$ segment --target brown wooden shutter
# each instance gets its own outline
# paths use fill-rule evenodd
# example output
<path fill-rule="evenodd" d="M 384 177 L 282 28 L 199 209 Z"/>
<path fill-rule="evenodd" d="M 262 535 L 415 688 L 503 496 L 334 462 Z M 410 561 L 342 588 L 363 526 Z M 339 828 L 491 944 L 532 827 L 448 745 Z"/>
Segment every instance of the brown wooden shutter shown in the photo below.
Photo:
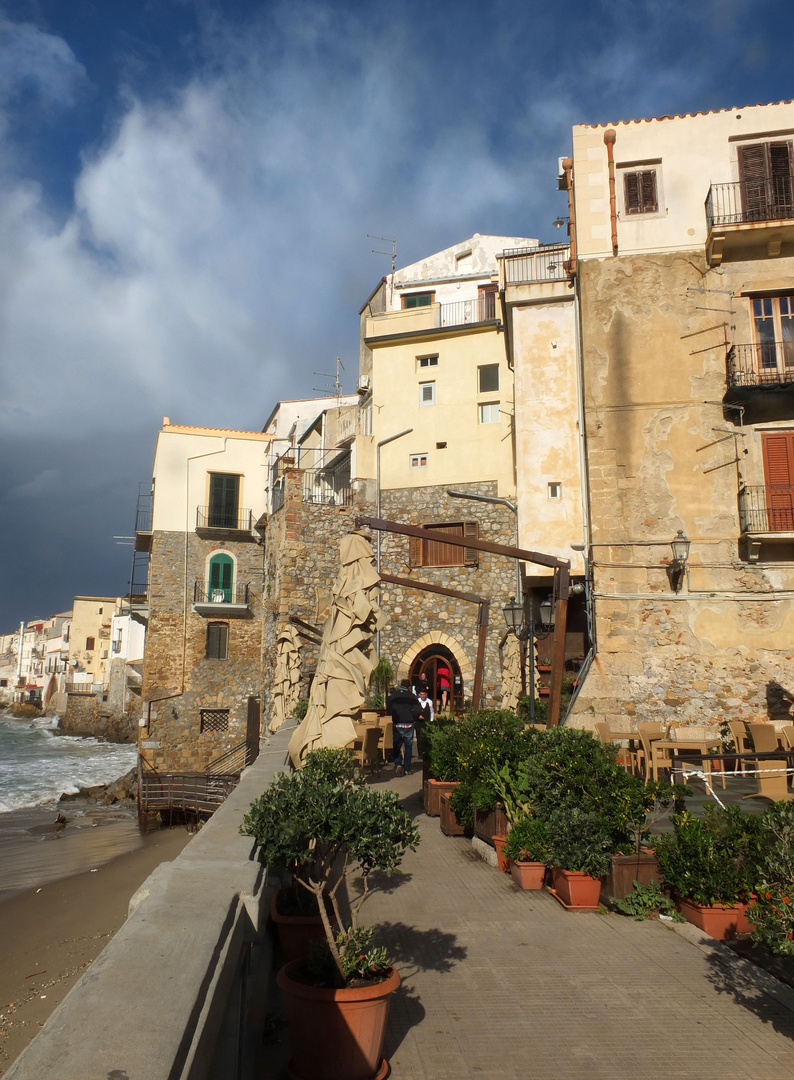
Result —
<path fill-rule="evenodd" d="M 639 174 L 635 172 L 627 172 L 624 177 L 625 211 L 630 214 L 641 212 L 641 194 L 639 180 Z"/>
<path fill-rule="evenodd" d="M 772 190 L 772 198 L 776 211 L 777 216 L 791 216 L 792 204 L 792 191 L 791 144 L 784 142 L 769 144 L 771 186 Z"/>
<path fill-rule="evenodd" d="M 420 567 L 423 565 L 422 556 L 423 540 L 416 537 L 409 537 L 409 567 Z"/>
<path fill-rule="evenodd" d="M 754 144 L 739 148 L 738 157 L 744 214 L 751 219 L 759 220 L 765 216 L 767 203 L 767 183 L 768 173 L 767 166 L 768 160 L 766 144 Z"/>
<path fill-rule="evenodd" d="M 462 549 L 456 545 L 450 545 L 434 539 L 424 541 L 426 566 L 453 566 L 462 564 Z M 426 526 L 428 533 L 435 536 L 444 533 L 456 536 L 463 536 L 463 530 L 460 524 L 455 525 L 431 526 Z"/>
<path fill-rule="evenodd" d="M 794 531 L 794 431 L 790 432 L 762 433 L 762 442 L 764 469 L 766 480 L 766 504 L 770 531 Z"/>
<path fill-rule="evenodd" d="M 655 170 L 642 171 L 639 175 L 641 188 L 642 202 L 642 212 L 647 213 L 656 212 L 658 208 L 656 184 L 656 175 Z"/>
<path fill-rule="evenodd" d="M 478 528 L 478 521 L 467 521 L 463 523 L 463 533 L 464 539 L 479 539 Z M 464 565 L 477 565 L 479 553 L 477 549 L 471 548 L 464 548 Z"/>

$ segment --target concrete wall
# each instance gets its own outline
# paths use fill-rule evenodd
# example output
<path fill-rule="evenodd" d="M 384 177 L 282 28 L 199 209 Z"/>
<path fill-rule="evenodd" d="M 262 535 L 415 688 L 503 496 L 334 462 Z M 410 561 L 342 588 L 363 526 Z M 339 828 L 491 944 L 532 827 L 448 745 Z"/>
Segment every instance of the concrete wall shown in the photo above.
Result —
<path fill-rule="evenodd" d="M 35 1039 L 5 1074 L 7 1080 L 31 1080 L 54 1076 L 61 1080 L 196 1080 L 261 1076 L 262 1027 L 273 955 L 264 926 L 270 897 L 266 869 L 258 862 L 252 840 L 237 833 L 244 813 L 284 764 L 289 730 L 271 737 L 256 763 L 244 773 L 240 785 L 174 861 L 160 865 L 132 899 L 127 921 L 55 1011 Z"/>

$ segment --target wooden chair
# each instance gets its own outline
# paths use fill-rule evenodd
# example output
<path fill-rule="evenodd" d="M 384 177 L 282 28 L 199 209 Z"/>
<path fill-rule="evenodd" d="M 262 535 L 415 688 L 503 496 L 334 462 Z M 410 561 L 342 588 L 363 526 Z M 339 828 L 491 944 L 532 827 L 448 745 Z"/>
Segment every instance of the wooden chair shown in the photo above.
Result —
<path fill-rule="evenodd" d="M 379 746 L 381 734 L 381 729 L 377 726 L 367 726 L 363 733 L 363 739 L 355 741 L 354 750 L 357 763 L 362 770 L 368 765 L 379 774 L 380 767 Z M 360 744 L 360 749 L 356 747 Z"/>
<path fill-rule="evenodd" d="M 604 744 L 612 745 L 617 741 L 608 724 L 604 721 L 595 723 L 596 734 Z M 628 764 L 624 764 L 625 771 L 633 773 L 637 773 L 637 751 L 631 749 L 628 745 L 620 747 L 621 756 L 628 759 Z M 627 732 L 626 741 L 629 737 Z"/>
<path fill-rule="evenodd" d="M 653 749 L 653 741 L 664 738 L 665 732 L 665 726 L 658 722 L 639 722 L 637 726 L 637 733 L 641 745 L 637 752 L 637 765 L 639 774 L 644 776 L 645 780 L 651 779 L 658 780 L 658 767 L 668 768 L 672 767 L 672 758 L 668 751 L 662 754 L 655 753 Z"/>
<path fill-rule="evenodd" d="M 788 749 L 794 750 L 794 725 L 787 725 L 782 728 L 779 733 L 783 738 Z"/>
<path fill-rule="evenodd" d="M 393 722 L 390 718 L 380 717 L 380 725 L 377 730 L 380 732 L 380 740 L 379 744 L 382 762 L 387 763 L 392 761 L 393 755 Z"/>
<path fill-rule="evenodd" d="M 786 759 L 754 759 L 753 766 L 757 771 L 758 791 L 743 798 L 766 798 L 772 801 L 788 800 L 794 798 L 794 794 L 788 791 L 787 763 Z M 771 723 L 748 724 L 749 733 L 755 751 L 760 753 L 773 752 L 779 749 L 777 733 Z"/>
<path fill-rule="evenodd" d="M 714 738 L 714 733 L 704 725 L 678 726 L 676 737 L 683 741 L 690 740 L 703 740 L 704 743 L 710 739 Z M 687 767 L 705 773 L 710 779 L 712 772 L 712 762 L 705 756 L 700 764 L 694 765 L 682 764 L 682 772 L 685 780 Z M 720 771 L 720 777 L 723 791 L 726 785 L 724 772 Z"/>

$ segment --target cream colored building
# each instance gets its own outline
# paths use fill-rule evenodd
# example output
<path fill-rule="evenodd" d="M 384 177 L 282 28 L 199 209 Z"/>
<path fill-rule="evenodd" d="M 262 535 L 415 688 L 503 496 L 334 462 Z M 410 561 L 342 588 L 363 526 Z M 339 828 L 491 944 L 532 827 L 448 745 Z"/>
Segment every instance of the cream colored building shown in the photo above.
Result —
<path fill-rule="evenodd" d="M 75 596 L 68 645 L 69 650 L 70 682 L 83 684 L 89 688 L 93 685 L 106 686 L 110 667 L 111 627 L 118 601 L 116 597 L 90 596 Z"/>
<path fill-rule="evenodd" d="M 564 162 L 573 197 L 572 257 L 581 308 L 582 371 L 591 532 L 588 547 L 596 616 L 597 658 L 576 705 L 581 723 L 601 718 L 626 726 L 637 718 L 717 721 L 723 717 L 788 714 L 785 695 L 794 689 L 791 643 L 794 638 L 794 335 L 794 102 L 682 116 L 574 127 L 572 161 Z M 691 543 L 686 566 L 674 566 L 671 542 L 680 530 Z"/>

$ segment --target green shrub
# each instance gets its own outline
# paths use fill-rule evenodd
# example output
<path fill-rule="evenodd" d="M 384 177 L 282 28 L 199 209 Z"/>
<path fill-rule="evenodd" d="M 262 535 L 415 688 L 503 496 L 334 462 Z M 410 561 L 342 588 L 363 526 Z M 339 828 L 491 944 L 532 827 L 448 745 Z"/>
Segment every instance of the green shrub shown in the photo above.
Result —
<path fill-rule="evenodd" d="M 292 711 L 292 717 L 297 720 L 303 720 L 307 714 L 309 703 L 308 699 L 300 699 L 295 704 Z"/>
<path fill-rule="evenodd" d="M 767 809 L 762 818 L 765 835 L 764 852 L 757 895 L 748 913 L 749 921 L 755 925 L 753 940 L 764 945 L 777 955 L 794 956 L 794 802 L 777 802 Z"/>
<path fill-rule="evenodd" d="M 439 776 L 438 779 L 455 779 L 460 783 L 450 796 L 451 805 L 461 823 L 468 828 L 472 827 L 474 811 L 490 812 L 499 802 L 499 792 L 493 781 L 493 770 L 498 770 L 505 764 L 517 764 L 526 753 L 526 733 L 523 725 L 511 710 L 483 710 L 469 710 L 454 726 L 454 735 L 448 735 L 447 753 L 454 753 L 456 764 L 454 776 Z"/>
<path fill-rule="evenodd" d="M 517 821 L 511 828 L 507 837 L 506 852 L 508 857 L 515 862 L 537 862 L 548 863 L 549 859 L 548 838 L 548 828 L 546 823 L 541 819 L 531 816 L 525 816 Z"/>
<path fill-rule="evenodd" d="M 761 816 L 742 811 L 737 807 L 722 808 L 706 806 L 703 821 L 684 811 L 672 815 L 674 833 L 655 838 L 655 850 L 664 882 L 679 897 L 702 905 L 733 904 L 752 892 L 759 877 L 763 838 L 763 825 Z"/>
<path fill-rule="evenodd" d="M 598 812 L 585 810 L 569 802 L 557 806 L 546 818 L 548 850 L 547 855 L 550 865 L 567 870 L 586 873 L 594 877 L 604 876 L 609 870 L 613 851 L 611 834 L 608 823 Z"/>
<path fill-rule="evenodd" d="M 632 917 L 638 922 L 660 913 L 671 917 L 675 921 L 684 921 L 682 917 L 676 912 L 674 902 L 664 895 L 658 883 L 653 881 L 645 885 L 636 880 L 633 883 L 633 890 L 623 899 L 610 897 L 610 902 L 622 913 Z"/>

